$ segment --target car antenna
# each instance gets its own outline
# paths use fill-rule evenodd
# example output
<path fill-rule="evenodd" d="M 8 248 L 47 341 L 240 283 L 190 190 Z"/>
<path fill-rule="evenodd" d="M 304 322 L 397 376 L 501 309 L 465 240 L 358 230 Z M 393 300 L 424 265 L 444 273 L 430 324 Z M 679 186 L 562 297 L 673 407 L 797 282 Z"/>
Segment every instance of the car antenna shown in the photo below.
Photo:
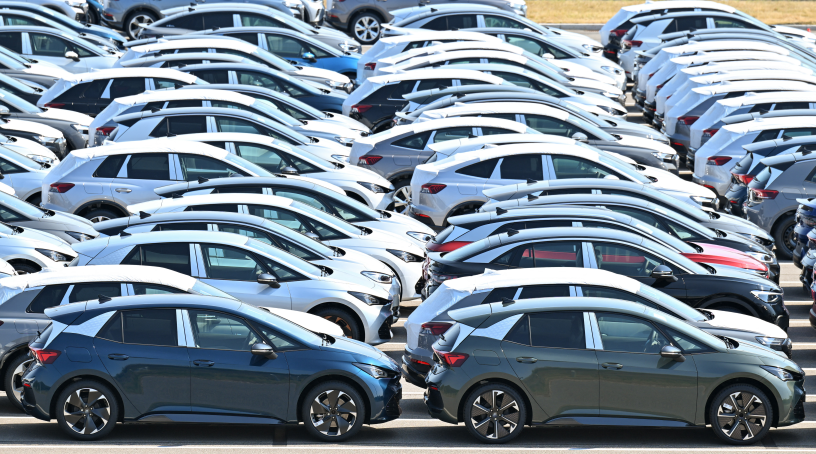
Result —
<path fill-rule="evenodd" d="M 532 194 L 529 194 L 527 198 L 528 201 L 532 201 L 538 199 L 539 197 Z"/>
<path fill-rule="evenodd" d="M 508 229 L 507 233 L 508 237 L 511 237 L 520 233 L 518 230 L 512 229 Z"/>
<path fill-rule="evenodd" d="M 530 185 L 537 183 L 537 181 L 532 179 L 527 178 L 529 179 L 527 179 L 527 184 Z"/>
<path fill-rule="evenodd" d="M 121 237 L 125 237 L 132 236 L 132 234 L 124 230 L 119 233 L 120 238 Z"/>
<path fill-rule="evenodd" d="M 198 181 L 199 184 L 202 184 L 209 181 L 209 179 L 200 176 L 197 181 Z"/>
<path fill-rule="evenodd" d="M 496 209 L 496 213 L 497 215 L 501 215 L 506 213 L 509 211 L 500 207 L 497 207 Z"/>
<path fill-rule="evenodd" d="M 516 302 L 512 299 L 505 297 L 504 296 L 501 300 L 502 306 L 506 306 L 505 307 L 515 303 Z"/>
<path fill-rule="evenodd" d="M 100 304 L 103 304 L 112 300 L 112 298 L 101 294 L 98 295 L 98 300 Z"/>
<path fill-rule="evenodd" d="M 139 214 L 140 219 L 144 219 L 149 217 L 152 215 L 144 211 L 140 211 Z"/>

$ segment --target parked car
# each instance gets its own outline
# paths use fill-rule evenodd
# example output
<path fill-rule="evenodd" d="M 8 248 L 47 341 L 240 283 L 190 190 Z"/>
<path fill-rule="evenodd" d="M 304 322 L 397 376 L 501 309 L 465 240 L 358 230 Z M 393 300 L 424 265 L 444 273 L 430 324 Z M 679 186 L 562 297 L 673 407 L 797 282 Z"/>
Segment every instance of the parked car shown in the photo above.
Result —
<path fill-rule="evenodd" d="M 33 229 L 10 225 L 5 223 L 0 223 L 0 258 L 12 266 L 18 274 L 26 274 L 37 273 L 44 269 L 62 269 L 70 263 L 76 255 L 69 244 L 53 235 Z M 9 214 L 4 207 L 0 207 L 0 214 L 3 218 L 8 217 Z M 6 194 L 1 195 L 5 200 Z M 5 282 L 2 287 L 6 288 Z"/>
<path fill-rule="evenodd" d="M 64 156 L 67 148 L 67 143 L 61 132 L 55 128 L 48 125 L 33 121 L 17 119 L 8 119 L 11 115 L 10 109 L 4 106 L 0 106 L 0 134 L 5 136 L 23 139 L 40 144 L 51 152 L 47 155 L 40 155 L 49 158 L 45 160 L 38 158 L 39 163 L 43 165 L 50 165 L 48 159 L 52 162 L 56 162 L 59 156 Z"/>
<path fill-rule="evenodd" d="M 0 91 L 0 110 L 4 107 L 9 110 L 7 118 L 32 121 L 56 129 L 60 134 L 65 143 L 65 148 L 58 157 L 63 158 L 68 151 L 84 148 L 88 145 L 88 127 L 93 119 L 86 115 L 68 110 L 53 108 L 43 109 L 13 94 Z M 48 164 L 56 164 L 52 161 L 42 161 Z M 0 116 L 4 116 L 1 111 Z"/>
<path fill-rule="evenodd" d="M 107 48 L 101 47 L 94 42 L 85 39 L 79 35 L 48 27 L 32 26 L 5 26 L 0 28 L 1 37 L 8 48 L 24 57 L 39 60 L 57 65 L 71 73 L 78 74 L 96 70 L 111 68 L 116 62 L 120 55 L 113 45 Z"/>
<path fill-rule="evenodd" d="M 33 160 L 39 160 L 45 163 L 51 160 L 57 161 L 59 159 L 51 150 L 40 144 L 31 140 L 18 137 L 8 136 L 0 134 L 0 146 L 8 150 L 16 152 Z"/>
<path fill-rule="evenodd" d="M 78 0 L 70 3 L 63 0 L 20 0 L 27 4 L 39 5 L 60 13 L 71 19 L 79 21 L 84 21 L 88 12 L 88 6 L 87 1 L 82 0 Z"/>
<path fill-rule="evenodd" d="M 70 214 L 43 209 L 11 195 L 6 193 L 0 193 L 0 221 L 7 224 L 59 238 L 62 242 L 71 243 L 86 241 L 97 237 L 99 234 L 87 220 Z"/>
<path fill-rule="evenodd" d="M 60 67 L 52 63 L 40 62 L 34 63 L 33 60 L 25 58 L 14 52 L 0 45 L 0 74 L 19 79 L 25 82 L 30 82 L 43 87 L 50 87 L 58 80 L 65 77 L 69 77 L 71 73 Z M 5 37 L 2 33 L 0 30 L 0 37 Z"/>
<path fill-rule="evenodd" d="M 8 76 L 6 74 L 0 73 L 0 90 L 9 93 L 27 101 L 30 103 L 36 103 L 40 96 L 45 91 L 45 87 L 33 82 L 23 80 Z"/>
<path fill-rule="evenodd" d="M 13 19 L 14 25 L 42 25 L 38 23 L 28 23 L 34 15 L 46 18 L 58 24 L 71 30 L 75 33 L 84 33 L 86 36 L 91 35 L 105 39 L 111 45 L 118 49 L 122 49 L 125 42 L 124 38 L 114 31 L 104 26 L 96 25 L 99 22 L 93 22 L 89 20 L 80 21 L 71 16 L 66 15 L 54 10 L 50 7 L 34 2 L 24 1 L 7 1 L 0 2 L 0 8 L 27 13 L 27 15 L 21 15 L 16 13 L 8 17 Z M 12 20 L 6 20 L 5 25 L 12 25 Z M 7 17 L 4 11 L 3 18 Z"/>
<path fill-rule="evenodd" d="M 724 336 L 746 342 L 758 343 L 784 353 L 791 358 L 793 343 L 785 332 L 777 326 L 746 315 L 726 311 L 691 308 L 686 304 L 658 290 L 627 277 L 597 269 L 584 269 L 579 277 L 572 269 L 550 269 L 545 275 L 533 269 L 490 270 L 483 274 L 446 281 L 408 317 L 405 323 L 407 341 L 402 360 L 402 371 L 407 382 L 426 388 L 425 378 L 433 363 L 433 345 L 455 322 L 448 313 L 453 311 L 485 304 L 499 303 L 504 299 L 518 301 L 542 298 L 575 297 L 608 298 L 639 303 L 657 311 L 665 313 L 716 336 Z"/>
<path fill-rule="evenodd" d="M 739 342 L 707 333 L 681 320 L 638 303 L 600 298 L 545 298 L 517 302 L 513 304 L 495 303 L 452 311 L 451 316 L 457 323 L 434 346 L 436 361 L 427 378 L 426 404 L 432 416 L 452 424 L 463 420 L 470 434 L 481 442 L 502 443 L 517 437 L 527 423 L 545 423 L 573 426 L 600 423 L 625 426 L 633 422 L 620 414 L 638 414 L 644 424 L 673 427 L 710 424 L 718 440 L 735 445 L 748 445 L 764 439 L 771 427 L 795 424 L 803 420 L 804 372 L 796 363 L 765 347 L 749 342 Z M 557 379 L 545 379 L 546 387 L 531 386 L 541 377 L 549 377 L 569 370 L 577 374 L 559 387 Z M 641 362 L 666 365 L 659 376 L 653 372 L 657 366 L 633 367 Z M 502 355 L 483 361 L 480 351 L 499 351 Z M 698 376 L 705 371 L 704 387 L 699 386 Z M 641 399 L 628 398 L 636 393 Z"/>
<path fill-rule="evenodd" d="M 17 274 L 16 270 L 7 262 L 4 260 L 0 259 L 0 278 L 12 276 L 16 276 Z"/>
<path fill-rule="evenodd" d="M 179 295 L 144 295 L 91 302 L 46 310 L 46 315 L 54 321 L 69 326 L 63 332 L 51 327 L 38 336 L 30 346 L 42 355 L 72 346 L 97 352 L 80 370 L 95 370 L 96 380 L 87 379 L 64 354 L 40 356 L 23 376 L 24 390 L 22 404 L 27 413 L 45 420 L 55 419 L 68 436 L 81 440 L 93 440 L 109 435 L 115 426 L 115 419 L 99 418 L 96 414 L 121 414 L 125 421 L 142 420 L 201 421 L 240 423 L 250 416 L 269 423 L 304 421 L 307 433 L 323 441 L 342 441 L 356 434 L 364 423 L 378 423 L 399 418 L 401 391 L 399 366 L 375 349 L 351 340 L 316 334 L 269 312 L 238 302 L 227 303 L 221 298 Z M 235 387 L 239 382 L 255 391 L 226 399 L 213 390 Z M 137 353 L 150 349 L 167 366 L 157 369 Z M 182 370 L 198 377 L 168 388 L 164 385 Z M 132 384 L 121 371 L 134 365 L 140 369 L 141 384 Z M 96 411 L 93 416 L 70 417 L 73 412 L 90 404 Z M 114 388 L 133 404 L 121 408 Z M 253 375 L 263 380 L 263 385 L 246 384 L 247 377 Z M 198 357 L 200 366 L 191 367 L 187 351 Z M 200 413 L 172 411 L 178 407 L 200 409 Z M 326 402 L 327 413 L 320 413 L 315 402 Z M 297 368 L 300 373 L 285 381 L 290 368 Z M 290 400 L 302 403 L 301 408 L 285 405 Z M 126 363 L 109 359 L 113 358 L 134 357 Z M 279 383 L 269 384 L 270 376 L 278 378 Z M 96 330 L 84 323 L 92 319 Z M 239 365 L 251 362 L 255 365 L 250 368 Z M 59 388 L 57 383 L 68 383 L 67 387 Z M 326 427 L 325 418 L 333 422 Z"/>
<path fill-rule="evenodd" d="M 202 49 L 198 52 L 193 48 L 191 52 L 156 54 L 150 55 L 140 58 L 126 61 L 121 63 L 121 66 L 127 68 L 144 67 L 167 68 L 178 69 L 186 65 L 216 63 L 221 63 L 225 62 L 229 63 L 250 64 L 258 65 L 259 63 L 243 56 L 220 53 L 213 53 L 207 52 L 207 49 Z"/>
<path fill-rule="evenodd" d="M 796 224 L 793 235 L 796 245 L 793 250 L 792 259 L 794 265 L 802 269 L 802 275 L 806 275 L 808 271 L 803 268 L 803 260 L 810 248 L 811 244 L 816 244 L 816 236 L 813 232 L 814 226 L 809 224 L 814 224 L 814 206 L 812 198 L 800 198 L 796 200 L 799 204 L 797 208 L 795 218 Z M 812 283 L 812 266 L 810 270 L 810 278 L 808 284 Z M 812 238 L 815 243 L 810 243 Z M 807 285 L 807 290 L 809 290 L 810 285 Z"/>
<path fill-rule="evenodd" d="M 13 148 L 0 144 L 0 173 L 3 176 L 2 183 L 13 188 L 16 197 L 33 205 L 39 205 L 41 201 L 41 189 L 42 181 L 49 172 L 49 169 L 43 164 L 37 162 L 19 153 Z"/>

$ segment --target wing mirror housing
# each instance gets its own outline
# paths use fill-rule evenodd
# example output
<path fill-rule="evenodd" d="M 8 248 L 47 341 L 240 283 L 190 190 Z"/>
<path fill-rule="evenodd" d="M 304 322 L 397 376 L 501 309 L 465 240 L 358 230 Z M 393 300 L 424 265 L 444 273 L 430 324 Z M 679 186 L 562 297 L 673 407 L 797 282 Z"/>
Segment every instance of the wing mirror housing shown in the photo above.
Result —
<path fill-rule="evenodd" d="M 272 347 L 264 343 L 256 343 L 251 346 L 251 354 L 261 356 L 270 359 L 277 359 L 277 354 Z"/>
<path fill-rule="evenodd" d="M 546 59 L 553 59 L 556 57 L 553 54 L 549 53 L 544 53 L 542 57 Z"/>
<path fill-rule="evenodd" d="M 291 175 L 295 176 L 299 175 L 299 173 L 297 169 L 293 167 L 289 166 L 288 166 L 281 169 L 281 173 L 285 175 Z"/>
<path fill-rule="evenodd" d="M 80 61 L 80 59 L 77 53 L 73 51 L 69 51 L 65 53 L 64 57 L 72 60 L 76 62 Z"/>
<path fill-rule="evenodd" d="M 606 176 L 602 179 L 611 180 L 619 180 L 619 179 L 616 175 L 610 174 Z"/>
<path fill-rule="evenodd" d="M 4 106 L 0 106 L 0 116 L 9 116 L 10 114 L 8 107 Z"/>
<path fill-rule="evenodd" d="M 664 265 L 658 265 L 652 272 L 650 276 L 651 278 L 659 280 L 667 279 L 675 282 L 679 279 L 673 275 L 673 271 L 668 266 Z"/>
<path fill-rule="evenodd" d="M 263 284 L 267 285 L 272 288 L 280 288 L 281 286 L 275 277 L 269 274 L 262 274 L 258 276 L 257 281 L 259 284 Z"/>
<path fill-rule="evenodd" d="M 310 238 L 316 241 L 321 241 L 319 235 L 313 232 L 306 232 L 305 235 Z"/>
<path fill-rule="evenodd" d="M 311 52 L 305 52 L 302 54 L 302 58 L 307 61 L 311 63 L 313 63 L 317 62 L 316 56 Z"/>
<path fill-rule="evenodd" d="M 684 362 L 685 358 L 679 348 L 669 345 L 665 345 L 667 346 L 662 347 L 660 354 L 663 357 L 672 359 L 677 362 Z"/>
<path fill-rule="evenodd" d="M 578 133 L 573 134 L 572 139 L 583 143 L 588 143 L 588 139 L 587 135 L 581 132 L 576 132 Z"/>

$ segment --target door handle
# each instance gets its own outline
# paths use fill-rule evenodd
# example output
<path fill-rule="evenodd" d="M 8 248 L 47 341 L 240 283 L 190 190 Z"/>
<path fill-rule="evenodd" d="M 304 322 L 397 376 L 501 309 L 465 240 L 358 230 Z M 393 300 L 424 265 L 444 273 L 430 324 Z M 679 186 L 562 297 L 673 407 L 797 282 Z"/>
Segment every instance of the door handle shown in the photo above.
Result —
<path fill-rule="evenodd" d="M 517 357 L 516 360 L 521 363 L 533 363 L 537 362 L 537 358 L 531 357 Z"/>
<path fill-rule="evenodd" d="M 123 361 L 129 359 L 129 356 L 124 354 L 109 354 L 108 357 L 109 359 L 114 360 Z"/>
<path fill-rule="evenodd" d="M 132 190 L 127 188 L 116 188 L 115 191 L 121 193 L 128 193 L 132 192 Z"/>
<path fill-rule="evenodd" d="M 210 367 L 214 366 L 215 363 L 213 361 L 205 360 L 195 360 L 194 359 L 193 364 L 197 366 L 203 366 Z"/>
<path fill-rule="evenodd" d="M 608 369 L 612 368 L 618 370 L 622 368 L 623 366 L 622 364 L 616 363 L 612 363 L 606 362 L 608 363 L 602 363 L 602 367 L 606 369 Z"/>

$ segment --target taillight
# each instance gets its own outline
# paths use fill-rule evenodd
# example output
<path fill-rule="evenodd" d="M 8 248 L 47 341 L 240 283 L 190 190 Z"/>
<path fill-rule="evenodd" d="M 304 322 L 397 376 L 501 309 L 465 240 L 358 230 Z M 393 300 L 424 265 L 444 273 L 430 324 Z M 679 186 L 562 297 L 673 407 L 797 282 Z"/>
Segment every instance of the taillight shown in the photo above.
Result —
<path fill-rule="evenodd" d="M 117 128 L 114 126 L 105 126 L 97 128 L 96 127 L 96 131 L 106 137 L 110 135 L 112 131 Z"/>
<path fill-rule="evenodd" d="M 715 129 L 711 128 L 713 129 L 704 129 L 702 133 L 704 137 L 710 138 L 717 133 L 719 129 Z"/>
<path fill-rule="evenodd" d="M 69 183 L 54 183 L 50 185 L 50 187 L 49 192 L 56 193 L 64 193 L 68 191 L 75 186 L 75 184 Z"/>
<path fill-rule="evenodd" d="M 610 30 L 610 35 L 614 35 L 619 38 L 626 34 L 626 32 L 629 30 L 623 29 L 616 29 L 611 31 Z"/>
<path fill-rule="evenodd" d="M 439 359 L 445 364 L 451 367 L 459 367 L 467 360 L 469 356 L 468 354 L 460 353 L 443 352 L 434 350 L 434 352 Z"/>
<path fill-rule="evenodd" d="M 437 336 L 444 334 L 452 325 L 451 323 L 437 322 L 429 322 L 421 324 L 421 328 L 429 330 L 432 335 Z"/>
<path fill-rule="evenodd" d="M 691 125 L 696 122 L 699 118 L 699 116 L 682 116 L 677 118 L 677 121 L 682 123 L 686 125 Z"/>
<path fill-rule="evenodd" d="M 665 84 L 660 84 L 662 85 L 658 85 L 656 88 L 657 91 L 658 89 L 658 91 L 663 88 Z"/>
<path fill-rule="evenodd" d="M 420 192 L 424 194 L 436 194 L 443 190 L 447 186 L 444 184 L 422 184 Z"/>
<path fill-rule="evenodd" d="M 30 349 L 37 359 L 41 364 L 50 364 L 54 362 L 58 358 L 61 353 L 60 351 L 52 350 L 48 350 L 40 348 L 30 347 Z"/>
<path fill-rule="evenodd" d="M 754 178 L 754 176 L 743 174 L 732 174 L 737 180 L 746 185 L 748 185 Z"/>
<path fill-rule="evenodd" d="M 445 243 L 429 243 L 426 247 L 428 251 L 433 252 L 447 252 L 452 251 L 471 243 L 466 241 L 452 241 Z"/>
<path fill-rule="evenodd" d="M 370 155 L 366 155 L 368 156 L 363 156 L 358 159 L 358 165 L 373 165 L 380 161 L 382 158 L 382 156 Z"/>
<path fill-rule="evenodd" d="M 756 200 L 775 199 L 779 192 L 775 190 L 759 189 L 750 188 L 752 198 Z"/>
<path fill-rule="evenodd" d="M 643 43 L 642 41 L 636 40 L 623 40 L 623 47 L 627 48 L 631 48 L 640 47 Z"/>
<path fill-rule="evenodd" d="M 359 105 L 354 105 L 350 108 L 351 113 L 356 113 L 360 114 L 364 113 L 374 106 L 370 105 L 367 105 L 357 104 Z"/>
<path fill-rule="evenodd" d="M 656 72 L 652 72 L 654 73 L 649 74 L 647 78 L 650 79 L 656 74 Z"/>
<path fill-rule="evenodd" d="M 672 96 L 673 95 L 668 95 L 666 98 L 666 100 L 670 99 Z"/>
<path fill-rule="evenodd" d="M 727 156 L 712 156 L 707 158 L 707 160 L 706 164 L 708 165 L 721 166 L 729 162 L 732 158 Z"/>
<path fill-rule="evenodd" d="M 65 107 L 65 103 L 47 103 L 43 105 L 45 106 L 43 107 L 54 108 L 61 108 Z"/>
<path fill-rule="evenodd" d="M 377 62 L 369 62 L 364 65 L 364 69 L 369 70 L 375 70 Z"/>

